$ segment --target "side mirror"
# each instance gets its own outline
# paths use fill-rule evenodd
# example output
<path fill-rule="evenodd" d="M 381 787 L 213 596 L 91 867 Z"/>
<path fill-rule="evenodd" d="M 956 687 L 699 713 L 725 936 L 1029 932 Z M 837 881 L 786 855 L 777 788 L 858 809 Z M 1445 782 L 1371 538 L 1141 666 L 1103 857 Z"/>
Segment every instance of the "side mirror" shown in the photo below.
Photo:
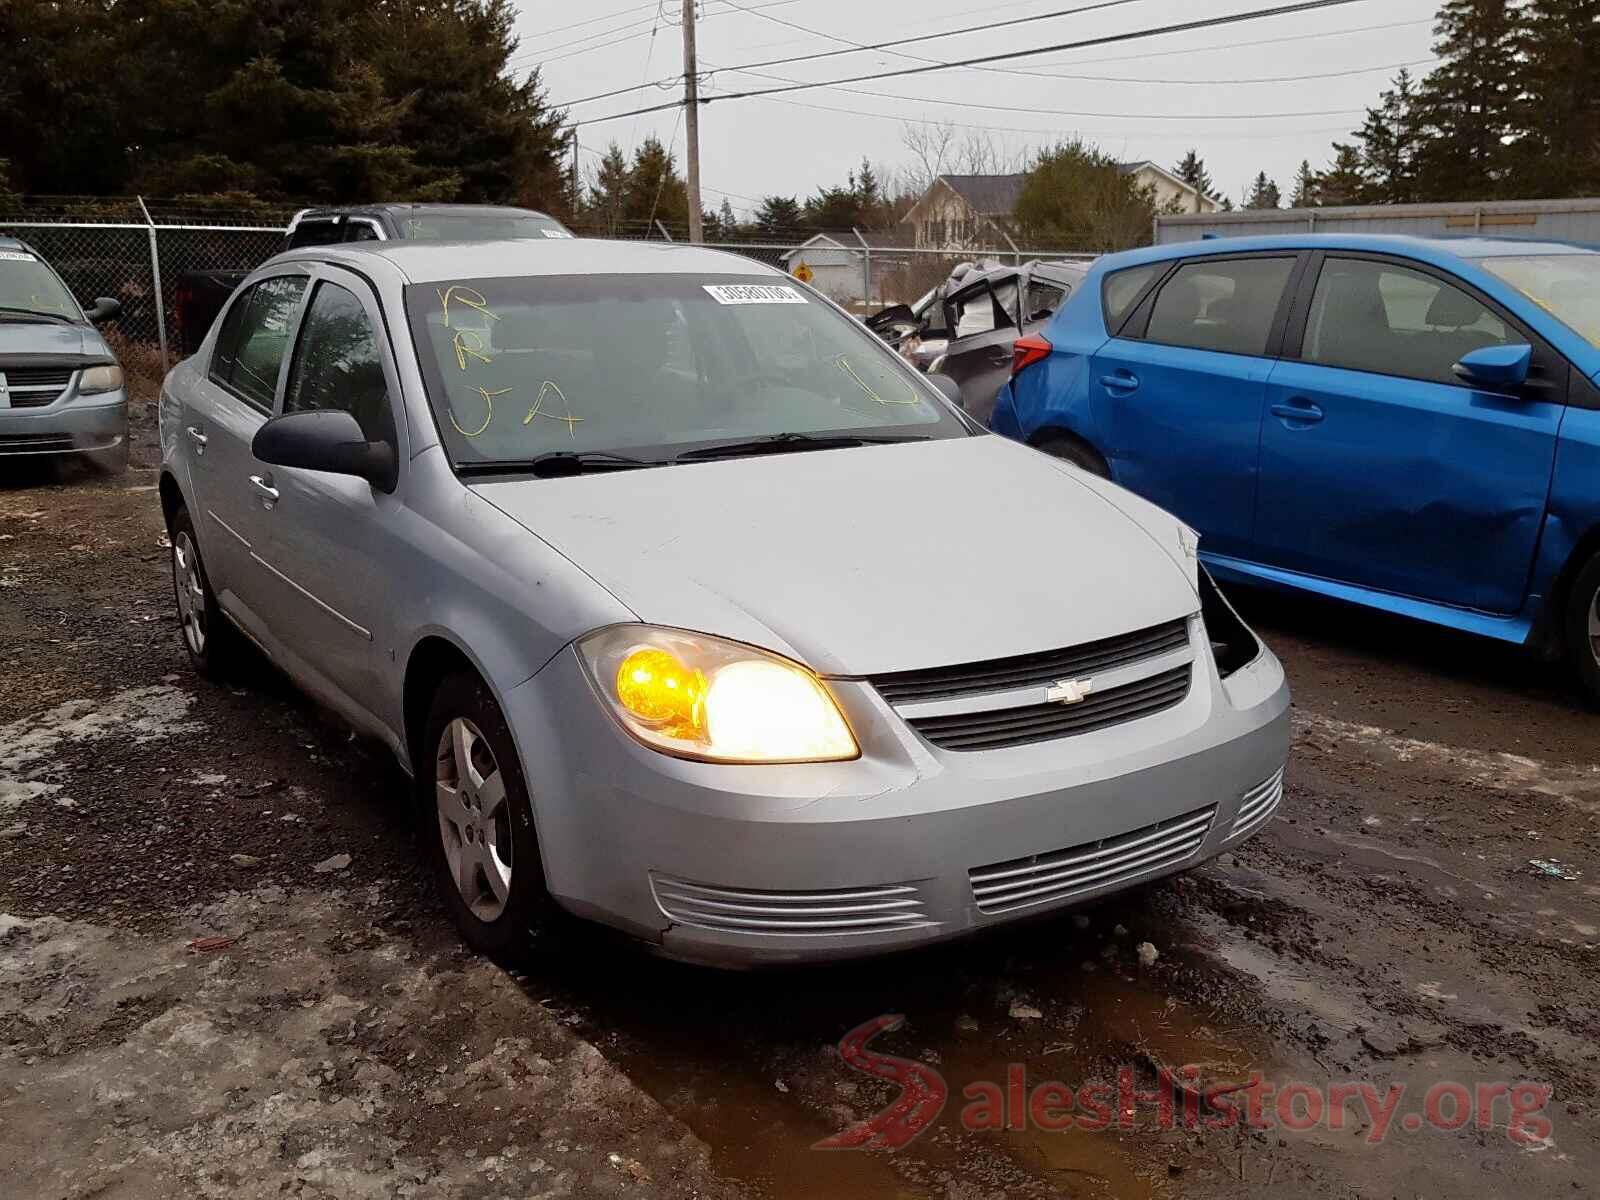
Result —
<path fill-rule="evenodd" d="M 960 409 L 965 407 L 960 386 L 955 380 L 946 375 L 935 373 L 929 373 L 926 378 L 946 399 Z"/>
<path fill-rule="evenodd" d="M 1531 362 L 1532 348 L 1524 343 L 1483 347 L 1465 354 L 1452 368 L 1453 373 L 1465 383 L 1488 390 L 1500 392 L 1514 392 L 1527 381 Z"/>
<path fill-rule="evenodd" d="M 120 314 L 122 307 L 120 302 L 115 298 L 103 296 L 97 298 L 92 306 L 85 310 L 85 315 L 90 322 L 97 323 L 102 322 L 113 318 Z"/>
<path fill-rule="evenodd" d="M 386 441 L 368 441 L 352 414 L 339 410 L 290 412 L 271 419 L 259 428 L 252 441 L 252 452 L 259 461 L 270 464 L 356 476 L 387 493 L 394 491 L 398 476 L 398 455 L 395 446 Z"/>

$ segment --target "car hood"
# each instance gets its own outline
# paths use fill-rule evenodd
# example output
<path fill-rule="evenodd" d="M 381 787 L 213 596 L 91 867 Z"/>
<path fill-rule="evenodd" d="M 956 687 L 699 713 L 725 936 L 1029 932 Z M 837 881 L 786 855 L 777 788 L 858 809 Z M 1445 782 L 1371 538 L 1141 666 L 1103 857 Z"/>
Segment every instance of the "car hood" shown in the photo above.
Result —
<path fill-rule="evenodd" d="M 0 321 L 0 363 L 19 365 L 81 364 L 110 361 L 112 356 L 97 331 L 91 327 L 77 324 L 68 325 L 54 322 Z"/>
<path fill-rule="evenodd" d="M 1192 613 L 1199 607 L 1190 569 L 1185 571 L 1175 520 L 1154 509 L 1135 518 L 1084 484 L 1079 473 L 1019 444 L 992 435 L 924 442 L 793 453 L 565 478 L 483 481 L 472 489 L 571 559 L 644 621 L 731 637 L 791 655 L 825 674 L 858 675 L 955 664 L 1056 648 L 1127 632 Z"/>

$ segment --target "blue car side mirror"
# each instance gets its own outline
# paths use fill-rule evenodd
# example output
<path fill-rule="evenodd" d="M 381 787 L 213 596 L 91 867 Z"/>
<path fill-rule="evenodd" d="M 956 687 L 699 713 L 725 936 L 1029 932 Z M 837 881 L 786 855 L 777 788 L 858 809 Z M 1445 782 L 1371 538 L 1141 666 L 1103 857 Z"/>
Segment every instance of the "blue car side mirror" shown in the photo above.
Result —
<path fill-rule="evenodd" d="M 1531 362 L 1532 348 L 1524 343 L 1483 347 L 1469 352 L 1453 365 L 1453 373 L 1464 382 L 1470 385 L 1494 391 L 1513 391 L 1521 387 L 1527 379 Z"/>

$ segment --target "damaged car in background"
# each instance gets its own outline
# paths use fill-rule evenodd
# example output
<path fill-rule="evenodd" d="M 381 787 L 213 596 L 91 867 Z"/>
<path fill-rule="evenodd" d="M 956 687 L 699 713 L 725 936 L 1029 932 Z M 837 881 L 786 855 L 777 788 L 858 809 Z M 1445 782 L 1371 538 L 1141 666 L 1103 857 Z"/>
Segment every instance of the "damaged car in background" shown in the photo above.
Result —
<path fill-rule="evenodd" d="M 1087 263 L 1034 261 L 1017 266 L 959 263 L 945 283 L 923 295 L 914 305 L 894 305 L 869 317 L 864 324 L 919 369 L 952 377 L 960 388 L 962 406 L 981 422 L 987 422 L 998 392 L 1009 376 L 1015 340 L 1041 327 L 1085 277 Z"/>
<path fill-rule="evenodd" d="M 1290 700 L 1282 667 L 1210 583 L 1189 528 L 1127 492 L 984 429 L 953 404 L 953 381 L 920 374 L 834 306 L 775 270 L 704 248 L 584 240 L 441 245 L 401 241 L 300 249 L 270 260 L 242 285 L 195 356 L 170 373 L 161 396 L 162 481 L 183 643 L 199 671 L 225 675 L 253 643 L 307 691 L 389 746 L 414 781 L 423 839 L 450 910 L 469 944 L 495 956 L 525 953 L 529 928 L 559 909 L 620 929 L 667 956 L 726 966 L 872 955 L 971 934 L 1182 871 L 1251 837 L 1282 798 Z M 1003 526 L 974 495 L 1006 505 Z"/>

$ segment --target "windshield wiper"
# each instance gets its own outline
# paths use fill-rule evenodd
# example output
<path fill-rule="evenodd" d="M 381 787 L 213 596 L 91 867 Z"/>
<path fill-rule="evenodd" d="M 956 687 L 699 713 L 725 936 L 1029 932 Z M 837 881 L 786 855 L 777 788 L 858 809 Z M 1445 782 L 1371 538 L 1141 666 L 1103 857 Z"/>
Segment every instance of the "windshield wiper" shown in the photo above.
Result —
<path fill-rule="evenodd" d="M 23 307 L 0 306 L 0 315 L 10 315 L 46 319 L 71 324 L 77 323 L 71 318 L 60 313 Z"/>
<path fill-rule="evenodd" d="M 529 459 L 463 463 L 457 468 L 463 476 L 482 476 L 512 474 L 530 474 L 541 477 L 569 476 L 602 471 L 633 469 L 668 465 L 660 460 L 648 460 L 600 451 L 549 451 Z"/>
<path fill-rule="evenodd" d="M 674 461 L 690 461 L 771 453 L 842 448 L 866 445 L 928 440 L 928 435 L 894 435 L 810 434 L 798 432 L 783 432 L 751 439 L 705 446 L 678 454 Z"/>

